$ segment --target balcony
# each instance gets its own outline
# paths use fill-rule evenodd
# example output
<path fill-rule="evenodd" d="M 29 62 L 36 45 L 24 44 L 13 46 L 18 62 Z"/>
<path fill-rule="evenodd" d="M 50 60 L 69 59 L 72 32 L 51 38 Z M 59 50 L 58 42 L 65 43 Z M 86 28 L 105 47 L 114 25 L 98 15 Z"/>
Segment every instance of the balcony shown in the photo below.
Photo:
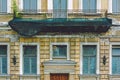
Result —
<path fill-rule="evenodd" d="M 81 12 L 83 11 L 75 10 L 76 11 L 72 10 L 73 11 L 69 10 L 70 11 L 64 10 L 51 10 L 53 11 L 49 10 L 51 11 L 47 11 L 48 13 L 45 12 L 45 14 L 51 14 L 52 17 L 49 18 L 49 17 L 42 18 L 38 19 L 28 18 L 21 17 L 23 18 L 19 18 L 15 16 L 10 22 L 9 20 L 9 24 L 13 30 L 17 32 L 19 34 L 23 36 L 33 36 L 39 34 L 41 32 L 60 32 L 64 33 L 63 32 L 67 33 L 72 32 L 72 33 L 85 32 L 94 32 L 99 33 L 108 31 L 108 30 L 112 24 L 112 20 L 107 18 L 107 17 L 100 18 L 102 17 L 97 18 L 91 17 L 93 18 L 79 17 L 70 17 L 70 15 L 75 14 L 85 14 Z M 98 15 L 101 13 L 98 11 L 97 10 L 92 12 L 91 11 L 90 15 Z M 28 10 L 26 11 L 30 13 L 26 13 L 27 14 L 36 14 L 32 10 L 31 13 Z M 22 14 L 26 14 L 24 12 L 20 13 Z M 42 14 L 44 13 L 38 13 L 38 15 Z M 88 11 L 87 14 L 88 16 Z M 95 12 L 97 11 L 97 13 Z"/>
<path fill-rule="evenodd" d="M 66 10 L 62 9 L 48 10 L 47 9 L 45 10 L 46 9 L 36 10 L 25 9 L 23 10 L 19 10 L 20 12 L 20 14 L 25 15 L 32 15 L 36 14 L 34 15 L 39 14 L 37 15 L 42 14 L 43 14 L 52 18 L 54 17 L 54 14 L 59 13 L 57 14 L 61 15 L 59 14 L 66 15 L 68 19 L 69 17 L 73 16 L 76 18 L 79 18 L 74 16 L 78 15 L 80 16 L 78 17 L 85 15 L 91 15 L 95 16 L 95 15 L 100 17 L 103 16 L 106 11 L 105 9 L 83 9 L 85 10 L 81 9 L 68 9 Z"/>

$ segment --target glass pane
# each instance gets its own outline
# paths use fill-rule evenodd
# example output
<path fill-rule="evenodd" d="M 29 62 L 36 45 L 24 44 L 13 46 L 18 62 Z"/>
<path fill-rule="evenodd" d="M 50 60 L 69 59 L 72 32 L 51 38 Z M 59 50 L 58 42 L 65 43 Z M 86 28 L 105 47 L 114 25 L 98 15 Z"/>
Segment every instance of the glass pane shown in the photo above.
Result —
<path fill-rule="evenodd" d="M 96 1 L 97 0 L 90 0 L 90 13 L 96 13 L 96 3 L 97 5 Z"/>
<path fill-rule="evenodd" d="M 7 46 L 5 45 L 0 45 L 0 55 L 6 55 L 7 57 Z"/>
<path fill-rule="evenodd" d="M 120 55 L 120 48 L 112 48 L 112 55 Z"/>
<path fill-rule="evenodd" d="M 31 60 L 31 73 L 33 74 L 37 74 L 37 58 L 36 57 L 32 57 Z"/>
<path fill-rule="evenodd" d="M 94 57 L 90 57 L 90 74 L 95 74 L 96 72 L 96 58 Z"/>
<path fill-rule="evenodd" d="M 83 12 L 88 13 L 95 13 L 96 11 L 96 0 L 83 0 Z"/>
<path fill-rule="evenodd" d="M 96 45 L 83 45 L 83 73 L 86 74 L 95 74 L 96 72 L 96 56 L 97 50 L 96 49 Z"/>
<path fill-rule="evenodd" d="M 115 74 L 120 74 L 120 57 L 112 57 L 112 73 Z"/>
<path fill-rule="evenodd" d="M 31 0 L 30 4 L 30 8 L 32 12 L 37 12 L 37 0 Z"/>
<path fill-rule="evenodd" d="M 2 57 L 2 72 L 3 74 L 7 74 L 7 57 Z"/>
<path fill-rule="evenodd" d="M 2 73 L 2 69 L 1 71 L 2 67 L 2 57 L 0 57 L 0 74 Z"/>
<path fill-rule="evenodd" d="M 113 14 L 115 12 L 117 12 L 117 7 L 118 9 L 117 4 L 117 0 L 112 0 L 112 10 Z"/>
<path fill-rule="evenodd" d="M 83 45 L 83 56 L 95 56 L 97 51 L 96 49 L 96 45 Z"/>
<path fill-rule="evenodd" d="M 120 0 L 118 0 L 117 5 L 118 11 L 120 14 Z"/>
<path fill-rule="evenodd" d="M 60 8 L 61 4 L 60 6 L 60 0 L 53 0 L 53 18 L 59 18 L 59 17 L 61 13 L 60 12 Z"/>
<path fill-rule="evenodd" d="M 36 56 L 37 54 L 37 46 L 23 46 L 24 51 L 24 55 L 27 56 Z"/>
<path fill-rule="evenodd" d="M 30 10 L 30 0 L 23 0 L 23 8 L 24 10 L 22 11 L 29 12 Z"/>
<path fill-rule="evenodd" d="M 88 63 L 89 59 L 88 61 L 88 57 L 83 57 L 83 74 L 88 74 L 88 65 L 89 67 Z"/>
<path fill-rule="evenodd" d="M 4 13 L 7 12 L 7 0 L 0 0 L 0 12 Z"/>
<path fill-rule="evenodd" d="M 61 11 L 61 15 L 60 18 L 67 18 L 67 0 L 61 0 L 61 9 L 60 7 Z"/>
<path fill-rule="evenodd" d="M 53 56 L 56 57 L 66 57 L 67 55 L 67 46 L 65 45 L 54 45 L 53 48 Z"/>
<path fill-rule="evenodd" d="M 30 61 L 29 57 L 24 57 L 24 74 L 30 74 Z"/>
<path fill-rule="evenodd" d="M 89 12 L 88 9 L 89 11 L 89 0 L 83 0 L 83 12 L 86 12 L 84 13 Z"/>
<path fill-rule="evenodd" d="M 67 16 L 67 0 L 53 0 L 53 18 L 66 18 Z"/>

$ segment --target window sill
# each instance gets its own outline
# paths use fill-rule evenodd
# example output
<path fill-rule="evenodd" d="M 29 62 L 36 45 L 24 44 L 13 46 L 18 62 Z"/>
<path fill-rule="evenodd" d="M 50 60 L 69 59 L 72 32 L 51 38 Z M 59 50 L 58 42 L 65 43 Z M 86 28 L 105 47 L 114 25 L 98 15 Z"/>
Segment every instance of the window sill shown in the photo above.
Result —
<path fill-rule="evenodd" d="M 38 76 L 39 78 L 40 74 L 23 74 L 19 76 L 24 77 L 28 77 L 26 76 L 37 77 Z"/>
<path fill-rule="evenodd" d="M 99 75 L 97 74 L 92 74 L 94 75 L 88 74 L 83 74 L 78 76 L 83 77 L 99 77 Z"/>
<path fill-rule="evenodd" d="M 72 65 L 76 65 L 76 62 L 69 60 L 50 60 L 42 63 L 44 64 L 42 65 L 67 65 L 71 66 Z"/>
<path fill-rule="evenodd" d="M 0 74 L 0 77 L 9 77 L 11 75 L 5 74 Z"/>
<path fill-rule="evenodd" d="M 68 57 L 53 57 L 53 59 L 66 59 Z"/>
<path fill-rule="evenodd" d="M 113 74 L 108 76 L 112 77 L 119 77 L 120 79 L 120 74 Z"/>

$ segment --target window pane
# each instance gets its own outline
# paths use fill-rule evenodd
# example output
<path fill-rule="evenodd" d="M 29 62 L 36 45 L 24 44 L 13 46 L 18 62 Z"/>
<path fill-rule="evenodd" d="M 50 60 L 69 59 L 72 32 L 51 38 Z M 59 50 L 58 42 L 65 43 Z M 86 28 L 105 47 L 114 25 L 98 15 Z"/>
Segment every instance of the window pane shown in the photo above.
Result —
<path fill-rule="evenodd" d="M 0 45 L 0 74 L 7 74 L 7 45 Z"/>
<path fill-rule="evenodd" d="M 36 12 L 37 10 L 37 0 L 23 0 L 23 8 L 25 12 Z"/>
<path fill-rule="evenodd" d="M 53 18 L 66 18 L 67 16 L 67 0 L 53 0 Z"/>
<path fill-rule="evenodd" d="M 83 0 L 83 12 L 88 13 L 95 13 L 96 11 L 96 0 Z"/>
<path fill-rule="evenodd" d="M 5 45 L 0 45 L 0 55 L 7 55 L 7 46 Z"/>
<path fill-rule="evenodd" d="M 2 57 L 2 72 L 3 74 L 7 74 L 7 57 Z"/>
<path fill-rule="evenodd" d="M 29 57 L 24 57 L 24 74 L 30 74 L 30 61 Z"/>
<path fill-rule="evenodd" d="M 83 45 L 83 74 L 95 74 L 96 72 L 96 51 L 97 53 L 96 49 L 96 45 Z"/>
<path fill-rule="evenodd" d="M 37 50 L 37 46 L 23 46 L 24 50 L 24 55 L 27 56 L 36 56 Z"/>
<path fill-rule="evenodd" d="M 85 12 L 85 13 L 90 11 L 88 11 L 89 9 L 89 4 L 88 0 L 83 0 L 83 12 Z"/>
<path fill-rule="evenodd" d="M 7 0 L 0 0 L 0 12 L 4 13 L 7 12 Z"/>
<path fill-rule="evenodd" d="M 95 13 L 96 11 L 96 0 L 90 0 L 90 13 Z"/>
<path fill-rule="evenodd" d="M 83 52 L 84 54 L 82 55 L 87 56 L 95 56 L 97 51 L 96 50 L 96 46 L 94 45 L 84 45 L 83 48 Z"/>
<path fill-rule="evenodd" d="M 112 12 L 115 13 L 120 12 L 120 0 L 112 0 Z"/>
<path fill-rule="evenodd" d="M 120 48 L 112 48 L 112 55 L 120 55 Z"/>
<path fill-rule="evenodd" d="M 2 67 L 2 58 L 0 56 L 0 73 L 2 73 L 2 69 L 1 71 Z"/>
<path fill-rule="evenodd" d="M 36 74 L 37 72 L 37 46 L 29 45 L 24 45 L 23 47 L 24 53 L 23 57 L 24 55 L 24 74 Z"/>
<path fill-rule="evenodd" d="M 67 55 L 67 46 L 65 45 L 54 45 L 53 48 L 53 56 L 56 57 L 66 57 Z"/>
<path fill-rule="evenodd" d="M 37 62 L 36 57 L 32 57 L 31 60 L 31 72 L 32 74 L 36 74 L 37 72 Z"/>
<path fill-rule="evenodd" d="M 29 12 L 30 5 L 28 4 L 30 4 L 30 0 L 23 0 L 23 8 L 25 12 Z"/>
<path fill-rule="evenodd" d="M 96 72 L 96 58 L 94 57 L 90 57 L 90 73 L 95 74 Z"/>
<path fill-rule="evenodd" d="M 112 73 L 115 74 L 120 74 L 120 57 L 113 57 L 112 60 Z"/>
<path fill-rule="evenodd" d="M 88 57 L 83 57 L 83 74 L 88 74 L 88 70 L 89 72 L 88 68 L 89 64 L 88 66 L 88 60 L 89 62 Z"/>
<path fill-rule="evenodd" d="M 37 12 L 37 0 L 31 0 L 30 7 L 30 8 L 32 11 L 33 12 Z"/>
<path fill-rule="evenodd" d="M 115 74 L 120 74 L 120 46 L 115 46 L 117 45 L 113 46 L 111 47 L 113 47 L 112 50 L 112 73 Z"/>

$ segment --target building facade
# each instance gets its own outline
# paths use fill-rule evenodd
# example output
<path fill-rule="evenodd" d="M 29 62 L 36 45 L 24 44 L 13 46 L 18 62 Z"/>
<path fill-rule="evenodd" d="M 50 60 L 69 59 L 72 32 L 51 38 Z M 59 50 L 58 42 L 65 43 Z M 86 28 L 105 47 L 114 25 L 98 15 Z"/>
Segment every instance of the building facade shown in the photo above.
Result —
<path fill-rule="evenodd" d="M 0 80 L 120 80 L 120 66 L 119 68 L 120 62 L 120 33 L 120 0 L 0 0 Z"/>

